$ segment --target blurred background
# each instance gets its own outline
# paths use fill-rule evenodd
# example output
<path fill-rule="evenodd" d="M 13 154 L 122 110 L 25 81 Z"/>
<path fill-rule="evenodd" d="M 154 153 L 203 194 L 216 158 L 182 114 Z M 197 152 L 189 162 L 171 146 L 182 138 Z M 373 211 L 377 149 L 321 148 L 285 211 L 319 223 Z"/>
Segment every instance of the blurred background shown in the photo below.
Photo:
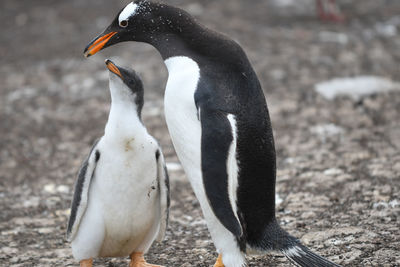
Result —
<path fill-rule="evenodd" d="M 277 187 L 277 215 L 283 227 L 316 251 L 345 266 L 400 266 L 400 196 L 400 2 L 396 0 L 338 0 L 334 9 L 325 4 L 323 11 L 314 0 L 229 0 L 170 0 L 165 2 L 185 9 L 209 27 L 226 34 L 241 44 L 260 78 L 269 106 L 276 142 L 278 166 Z M 1 0 L 0 5 L 0 189 L 0 266 L 78 266 L 64 238 L 75 176 L 93 141 L 102 135 L 110 104 L 108 80 L 104 59 L 110 57 L 120 64 L 134 67 L 144 80 L 145 91 L 144 122 L 163 147 L 171 177 L 172 193 L 171 219 L 166 241 L 153 247 L 148 256 L 148 261 L 169 266 L 212 266 L 216 255 L 198 205 L 175 154 L 165 125 L 163 111 L 163 94 L 168 73 L 157 51 L 148 45 L 132 42 L 113 46 L 88 59 L 83 59 L 83 50 L 87 43 L 105 28 L 128 1 L 90 0 L 57 1 L 53 0 Z M 264 256 L 249 257 L 249 266 L 288 266 L 288 262 L 278 253 Z M 126 266 L 128 259 L 105 259 L 96 261 L 96 266 Z M 336 11 L 334 15 L 325 14 L 331 9 Z"/>

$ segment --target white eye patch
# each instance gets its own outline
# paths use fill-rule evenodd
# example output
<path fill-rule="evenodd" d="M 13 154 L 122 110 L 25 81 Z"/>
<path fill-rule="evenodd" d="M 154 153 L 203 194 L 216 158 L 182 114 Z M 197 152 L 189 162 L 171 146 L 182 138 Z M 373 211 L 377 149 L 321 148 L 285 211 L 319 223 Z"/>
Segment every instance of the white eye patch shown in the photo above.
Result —
<path fill-rule="evenodd" d="M 121 23 L 121 21 L 127 20 L 136 13 L 136 11 L 138 7 L 138 5 L 132 2 L 131 2 L 124 8 L 120 14 L 118 20 L 119 18 L 119 23 Z"/>

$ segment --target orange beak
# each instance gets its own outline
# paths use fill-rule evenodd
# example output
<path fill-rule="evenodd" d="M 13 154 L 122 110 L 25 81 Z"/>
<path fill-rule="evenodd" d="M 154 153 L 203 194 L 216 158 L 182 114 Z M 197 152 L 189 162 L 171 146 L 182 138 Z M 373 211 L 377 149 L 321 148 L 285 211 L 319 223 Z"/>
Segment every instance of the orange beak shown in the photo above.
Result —
<path fill-rule="evenodd" d="M 103 48 L 104 46 L 117 32 L 111 32 L 95 39 L 85 48 L 84 55 L 86 57 L 88 57 L 95 54 Z"/>
<path fill-rule="evenodd" d="M 105 63 L 106 63 L 106 65 L 109 70 L 110 71 L 118 76 L 122 79 L 123 79 L 122 75 L 118 68 L 117 67 L 111 60 L 107 59 Z"/>

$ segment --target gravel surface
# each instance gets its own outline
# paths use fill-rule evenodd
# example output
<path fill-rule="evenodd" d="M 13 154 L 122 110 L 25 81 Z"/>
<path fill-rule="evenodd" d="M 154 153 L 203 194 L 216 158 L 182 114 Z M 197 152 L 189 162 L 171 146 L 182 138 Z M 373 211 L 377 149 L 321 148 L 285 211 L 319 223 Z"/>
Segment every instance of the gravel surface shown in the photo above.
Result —
<path fill-rule="evenodd" d="M 186 9 L 211 28 L 226 33 L 242 45 L 260 78 L 269 104 L 277 149 L 278 165 L 277 191 L 282 201 L 277 207 L 277 215 L 283 227 L 317 252 L 344 266 L 400 266 L 400 151 L 400 89 L 363 96 L 359 99 L 343 96 L 327 100 L 315 91 L 315 84 L 335 78 L 372 75 L 400 82 L 400 4 L 398 0 L 338 1 L 347 20 L 340 24 L 320 22 L 316 17 L 313 0 L 256 0 L 250 1 L 172 0 L 167 2 Z M 162 144 L 170 172 L 172 196 L 171 218 L 165 241 L 152 247 L 147 256 L 148 261 L 169 266 L 212 266 L 216 255 L 197 201 L 179 164 L 168 135 L 163 113 L 163 91 L 168 75 L 158 53 L 148 45 L 127 43 L 112 47 L 87 60 L 81 55 L 85 45 L 103 29 L 126 3 L 121 1 L 93 0 L 52 1 L 48 0 L 26 1 L 2 0 L 0 4 L 0 23 L 2 30 L 0 37 L 0 198 L 0 266 L 78 266 L 65 239 L 66 226 L 76 173 L 95 139 L 103 134 L 110 102 L 104 58 L 111 57 L 120 63 L 134 67 L 143 77 L 145 89 L 144 121 L 150 131 Z M 263 256 L 249 257 L 249 266 L 289 266 L 288 262 L 282 255 L 273 253 Z M 129 259 L 97 259 L 94 266 L 127 266 Z"/>

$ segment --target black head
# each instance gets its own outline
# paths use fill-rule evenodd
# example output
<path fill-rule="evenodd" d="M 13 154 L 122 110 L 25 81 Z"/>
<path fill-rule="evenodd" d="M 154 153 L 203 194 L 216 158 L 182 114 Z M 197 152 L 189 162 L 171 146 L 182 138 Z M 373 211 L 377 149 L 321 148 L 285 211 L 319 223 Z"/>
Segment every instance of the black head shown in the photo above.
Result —
<path fill-rule="evenodd" d="M 106 59 L 105 63 L 107 67 L 110 72 L 110 85 L 112 96 L 121 100 L 128 101 L 132 100 L 136 105 L 138 109 L 139 117 L 144 103 L 143 97 L 144 93 L 142 80 L 140 78 L 134 70 L 117 66 L 110 59 Z"/>
<path fill-rule="evenodd" d="M 159 23 L 160 15 L 160 10 L 168 6 L 158 3 L 156 3 L 145 0 L 135 0 L 129 4 L 119 12 L 111 24 L 106 28 L 104 32 L 91 41 L 84 50 L 84 55 L 88 57 L 107 47 L 120 42 L 129 41 L 138 41 L 149 42 L 153 35 L 162 28 L 162 24 Z"/>
<path fill-rule="evenodd" d="M 84 55 L 88 57 L 95 54 L 105 48 L 121 42 L 130 41 L 136 41 L 149 43 L 155 46 L 158 41 L 167 39 L 165 35 L 172 36 L 181 34 L 184 28 L 193 24 L 193 18 L 186 12 L 178 8 L 160 3 L 143 0 L 135 0 L 129 4 L 119 12 L 111 24 L 98 36 L 88 44 L 84 51 Z"/>
<path fill-rule="evenodd" d="M 119 12 L 111 24 L 97 37 L 88 44 L 84 51 L 84 55 L 88 57 L 107 47 L 121 42 L 130 41 L 144 42 L 149 44 L 156 48 L 160 53 L 164 60 L 173 56 L 188 56 L 192 58 L 198 55 L 210 57 L 216 59 L 221 62 L 226 62 L 230 65 L 240 67 L 245 66 L 249 67 L 249 63 L 243 51 L 239 45 L 227 37 L 208 29 L 199 23 L 189 14 L 183 10 L 169 5 L 143 0 L 136 0 L 129 4 Z"/>

